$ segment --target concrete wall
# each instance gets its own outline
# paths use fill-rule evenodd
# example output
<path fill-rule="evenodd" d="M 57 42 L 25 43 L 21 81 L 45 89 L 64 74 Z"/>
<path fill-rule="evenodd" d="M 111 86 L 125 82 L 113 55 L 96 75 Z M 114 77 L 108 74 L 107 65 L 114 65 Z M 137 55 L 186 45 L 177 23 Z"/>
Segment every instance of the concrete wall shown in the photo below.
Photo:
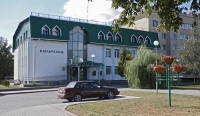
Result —
<path fill-rule="evenodd" d="M 114 54 L 114 50 L 117 49 L 119 49 L 121 51 L 123 47 L 121 46 L 105 45 L 92 44 L 88 44 L 88 58 L 87 56 L 88 61 L 93 61 L 99 63 L 103 63 L 104 65 L 101 70 L 103 71 L 103 74 L 102 75 L 98 75 L 98 74 L 95 76 L 92 75 L 92 72 L 96 70 L 98 72 L 99 69 L 97 68 L 89 68 L 88 73 L 88 79 L 93 80 L 97 80 L 99 78 L 105 80 L 125 80 L 125 78 L 120 76 L 121 75 L 115 74 L 115 66 L 118 66 L 119 58 L 115 58 Z M 106 48 L 112 49 L 111 50 L 111 57 L 105 57 L 105 55 L 106 51 L 105 53 Z M 106 66 L 111 66 L 111 74 L 107 75 L 106 75 L 105 71 L 106 73 Z M 136 50 L 136 48 L 132 47 L 125 47 L 129 50 Z M 95 58 L 93 59 L 91 58 L 91 54 L 95 54 Z"/>
<path fill-rule="evenodd" d="M 67 78 L 66 74 L 67 58 L 67 43 L 65 42 L 53 41 L 35 40 L 31 40 L 29 46 L 30 50 L 29 48 L 29 76 L 32 80 L 37 81 L 48 81 L 55 80 L 53 81 L 62 80 L 66 80 Z"/>
<path fill-rule="evenodd" d="M 17 37 L 18 38 L 20 42 L 19 46 L 15 49 L 14 54 L 14 80 L 19 81 L 23 81 L 28 75 L 28 54 L 27 56 L 28 52 L 28 42 L 30 38 L 30 26 L 29 22 L 28 22 L 24 24 Z M 24 38 L 24 32 L 25 34 L 27 30 L 28 34 L 27 32 L 27 38 Z"/>

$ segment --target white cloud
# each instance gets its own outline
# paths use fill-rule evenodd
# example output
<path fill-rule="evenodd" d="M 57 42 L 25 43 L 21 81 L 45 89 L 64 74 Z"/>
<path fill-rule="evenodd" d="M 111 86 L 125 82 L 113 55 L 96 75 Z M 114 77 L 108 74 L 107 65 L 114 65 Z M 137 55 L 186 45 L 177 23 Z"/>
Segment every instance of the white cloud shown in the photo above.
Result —
<path fill-rule="evenodd" d="M 104 22 L 109 22 L 119 17 L 120 11 L 118 10 L 114 10 L 111 6 L 112 1 L 110 0 L 93 0 L 93 2 L 89 2 L 89 4 L 88 4 L 87 0 L 68 0 L 64 5 L 64 16 L 68 16 L 70 17 L 83 19 L 87 19 L 87 4 L 88 6 L 88 20 L 94 20 Z"/>

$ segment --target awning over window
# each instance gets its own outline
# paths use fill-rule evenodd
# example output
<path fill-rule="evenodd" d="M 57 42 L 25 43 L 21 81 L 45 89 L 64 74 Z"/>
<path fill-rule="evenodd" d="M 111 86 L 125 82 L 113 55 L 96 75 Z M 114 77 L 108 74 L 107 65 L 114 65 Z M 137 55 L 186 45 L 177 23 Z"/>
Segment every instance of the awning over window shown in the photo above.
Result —
<path fill-rule="evenodd" d="M 98 63 L 90 61 L 85 61 L 87 62 L 78 63 L 69 65 L 69 66 L 74 67 L 79 67 L 77 66 L 84 67 L 97 67 L 104 66 L 103 63 Z"/>

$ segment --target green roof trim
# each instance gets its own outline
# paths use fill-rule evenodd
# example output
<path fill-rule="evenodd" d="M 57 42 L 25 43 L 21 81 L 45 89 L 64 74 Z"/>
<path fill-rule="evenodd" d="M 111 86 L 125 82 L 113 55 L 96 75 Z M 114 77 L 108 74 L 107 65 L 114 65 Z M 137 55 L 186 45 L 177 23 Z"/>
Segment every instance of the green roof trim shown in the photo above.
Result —
<path fill-rule="evenodd" d="M 159 41 L 158 36 L 159 35 L 155 32 L 150 32 L 138 30 L 124 28 L 120 28 L 120 32 L 118 32 L 122 38 L 122 42 L 107 40 L 107 34 L 108 32 L 112 33 L 113 37 L 114 40 L 115 38 L 116 33 L 113 33 L 112 28 L 111 26 L 102 25 L 96 24 L 92 24 L 88 23 L 71 21 L 65 20 L 54 19 L 42 17 L 32 16 L 31 16 L 20 22 L 15 33 L 13 37 L 13 52 L 16 48 L 16 41 L 17 37 L 23 26 L 26 22 L 30 21 L 30 30 L 27 30 L 30 32 L 31 36 L 31 38 L 38 39 L 36 38 L 51 40 L 64 41 L 68 41 L 69 39 L 69 33 L 74 27 L 78 26 L 82 28 L 86 34 L 87 43 L 104 44 L 112 45 L 129 46 L 137 47 L 142 44 L 140 44 L 131 42 L 131 38 L 133 35 L 138 39 L 140 36 L 143 37 L 143 38 L 145 42 L 145 38 L 149 37 L 151 41 L 151 44 L 147 45 L 147 47 L 152 48 L 154 48 L 153 42 L 156 40 Z M 45 25 L 47 25 L 50 29 L 50 35 L 42 35 L 41 32 L 41 28 Z M 56 26 L 57 26 L 61 29 L 61 33 L 63 33 L 59 36 L 53 36 L 52 33 L 52 29 Z M 98 39 L 98 34 L 100 31 L 104 33 L 106 40 L 102 40 Z"/>
<path fill-rule="evenodd" d="M 16 48 L 16 40 L 18 35 L 22 28 L 24 24 L 25 23 L 29 21 L 29 17 L 25 19 L 21 22 L 19 24 L 14 34 L 13 39 L 13 52 Z"/>
<path fill-rule="evenodd" d="M 69 40 L 69 31 L 73 29 L 74 27 L 79 26 L 87 33 L 87 42 L 89 43 L 106 44 L 117 45 L 134 46 L 138 46 L 142 44 L 131 43 L 131 38 L 134 34 L 137 38 L 141 35 L 144 39 L 144 41 L 146 37 L 149 37 L 151 41 L 151 45 L 147 45 L 147 47 L 156 47 L 153 45 L 153 41 L 157 40 L 158 42 L 158 34 L 154 32 L 150 32 L 138 30 L 128 29 L 124 28 L 120 28 L 120 30 L 119 34 L 120 34 L 122 38 L 122 42 L 113 41 L 105 40 L 99 40 L 98 38 L 98 34 L 101 30 L 104 34 L 106 39 L 106 36 L 109 31 L 110 32 L 112 33 L 114 39 L 116 33 L 113 33 L 112 28 L 111 26 L 100 25 L 96 24 L 91 24 L 87 23 L 70 21 L 64 20 L 53 19 L 41 17 L 34 16 L 30 16 L 31 32 L 31 37 L 34 38 L 39 38 L 57 40 Z M 41 34 L 41 29 L 44 25 L 48 25 L 48 27 L 52 30 L 56 26 L 57 26 L 61 29 L 62 33 L 63 34 L 59 37 L 58 37 L 51 35 L 46 36 Z"/>

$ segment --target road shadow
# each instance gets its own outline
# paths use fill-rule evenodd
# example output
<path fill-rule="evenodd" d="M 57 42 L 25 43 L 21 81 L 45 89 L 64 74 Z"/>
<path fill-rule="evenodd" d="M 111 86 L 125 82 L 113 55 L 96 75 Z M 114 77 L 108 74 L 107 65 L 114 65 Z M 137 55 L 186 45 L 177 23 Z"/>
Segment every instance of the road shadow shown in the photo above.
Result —
<path fill-rule="evenodd" d="M 101 98 L 90 98 L 82 99 L 81 103 L 82 102 L 86 102 L 97 101 L 113 101 L 113 100 L 126 98 L 126 96 L 125 96 L 119 95 L 121 96 L 117 96 L 114 98 L 113 99 L 103 98 L 99 99 Z M 61 102 L 64 103 L 78 103 L 73 101 L 71 102 L 69 102 L 68 100 L 66 101 Z"/>
<path fill-rule="evenodd" d="M 58 91 L 56 90 L 41 90 L 39 91 L 21 91 L 23 92 L 18 91 L 14 92 L 10 92 L 6 93 L 7 92 L 1 93 L 0 92 L 0 96 L 8 95 L 19 94 L 33 93 L 47 92 Z"/>

